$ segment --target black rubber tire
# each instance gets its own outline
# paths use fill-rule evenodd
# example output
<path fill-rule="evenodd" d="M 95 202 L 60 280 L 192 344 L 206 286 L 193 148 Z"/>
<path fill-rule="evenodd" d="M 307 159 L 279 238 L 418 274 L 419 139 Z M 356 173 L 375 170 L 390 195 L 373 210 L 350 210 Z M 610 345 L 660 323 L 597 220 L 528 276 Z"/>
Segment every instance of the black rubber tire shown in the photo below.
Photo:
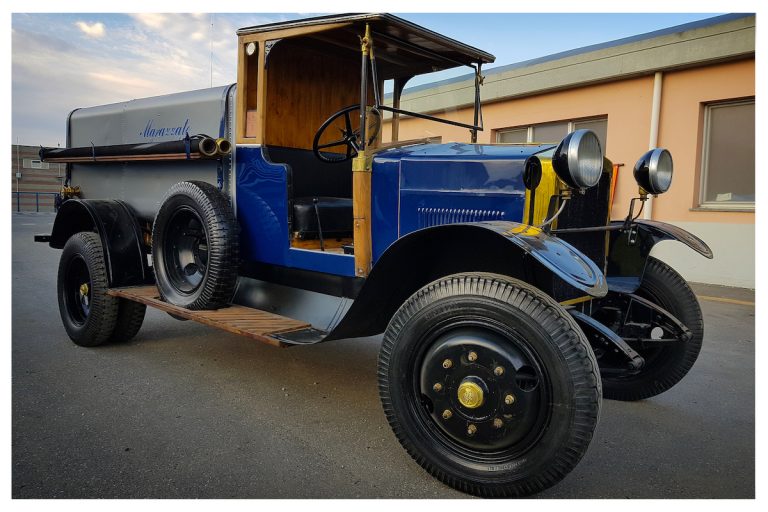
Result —
<path fill-rule="evenodd" d="M 620 378 L 603 377 L 604 397 L 611 399 L 625 401 L 636 401 L 655 396 L 673 387 L 687 374 L 697 359 L 701 349 L 703 338 L 703 319 L 699 303 L 694 293 L 682 276 L 665 263 L 649 256 L 641 286 L 636 293 L 664 308 L 678 318 L 692 333 L 692 338 L 686 343 L 666 346 L 651 354 L 638 351 L 646 360 L 646 364 L 638 374 Z"/>
<path fill-rule="evenodd" d="M 65 330 L 74 343 L 81 346 L 94 347 L 109 341 L 114 331 L 118 315 L 118 299 L 106 294 L 108 287 L 108 279 L 102 244 L 98 234 L 90 232 L 80 232 L 71 236 L 63 248 L 58 269 L 57 292 L 60 313 Z M 78 295 L 79 284 L 88 284 L 88 291 L 86 295 Z M 83 297 L 87 298 L 87 313 L 82 303 Z"/>
<path fill-rule="evenodd" d="M 230 202 L 215 186 L 204 182 L 187 181 L 175 184 L 167 193 L 154 221 L 152 250 L 155 275 L 159 293 L 164 300 L 172 304 L 193 310 L 216 309 L 227 306 L 233 296 L 237 280 L 239 259 L 239 239 L 236 221 Z M 174 263 L 166 258 L 165 247 L 167 243 L 169 225 L 179 212 L 183 212 L 198 219 L 203 229 L 207 248 L 204 271 L 201 281 L 193 289 L 184 290 L 173 281 Z"/>
<path fill-rule="evenodd" d="M 119 343 L 123 342 L 127 342 L 134 338 L 142 326 L 146 311 L 146 305 L 136 302 L 124 299 L 119 299 L 118 315 L 115 327 L 112 335 L 110 341 Z"/>
<path fill-rule="evenodd" d="M 583 333 L 564 309 L 547 295 L 525 283 L 505 276 L 483 273 L 449 275 L 426 286 L 410 297 L 393 316 L 386 331 L 378 360 L 379 393 L 386 416 L 397 438 L 413 459 L 437 479 L 458 490 L 483 497 L 518 497 L 537 493 L 557 483 L 575 467 L 588 448 L 598 421 L 601 404 L 601 381 L 595 357 Z M 540 410 L 544 411 L 547 423 L 524 449 L 489 454 L 480 450 L 473 451 L 439 434 L 434 421 L 430 424 L 428 407 L 416 399 L 413 381 L 430 342 L 429 332 L 469 321 L 496 326 L 518 335 L 541 362 L 547 377 L 545 386 L 552 396 Z"/>

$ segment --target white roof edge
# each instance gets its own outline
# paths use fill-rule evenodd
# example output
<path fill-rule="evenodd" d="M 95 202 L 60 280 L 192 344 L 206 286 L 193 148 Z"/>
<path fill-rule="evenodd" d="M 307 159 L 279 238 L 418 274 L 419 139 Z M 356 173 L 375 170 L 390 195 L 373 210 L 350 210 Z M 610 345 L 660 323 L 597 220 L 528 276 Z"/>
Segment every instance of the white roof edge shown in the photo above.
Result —
<path fill-rule="evenodd" d="M 537 94 L 554 90 L 572 88 L 593 83 L 618 80 L 665 71 L 748 57 L 755 53 L 755 14 L 734 14 L 716 17 L 640 35 L 560 53 L 549 56 L 487 70 L 482 95 L 484 103 Z M 474 88 L 474 76 L 468 75 L 404 90 L 400 108 L 421 112 L 429 112 L 468 105 L 465 90 Z"/>

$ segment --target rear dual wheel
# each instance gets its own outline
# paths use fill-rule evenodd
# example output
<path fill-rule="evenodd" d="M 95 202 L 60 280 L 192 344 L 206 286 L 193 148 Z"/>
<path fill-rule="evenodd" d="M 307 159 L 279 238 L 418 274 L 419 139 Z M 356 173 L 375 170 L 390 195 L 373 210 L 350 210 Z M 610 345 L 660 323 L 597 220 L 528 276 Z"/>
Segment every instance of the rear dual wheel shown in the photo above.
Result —
<path fill-rule="evenodd" d="M 386 416 L 399 441 L 418 463 L 439 480 L 464 492 L 489 497 L 514 497 L 532 494 L 554 485 L 572 470 L 585 453 L 598 420 L 601 398 L 601 383 L 595 358 L 585 337 L 565 310 L 549 297 L 526 284 L 503 276 L 487 274 L 460 274 L 437 280 L 413 295 L 395 314 L 386 331 L 379 358 L 379 390 Z"/>
<path fill-rule="evenodd" d="M 108 279 L 102 243 L 99 236 L 92 232 L 81 232 L 72 235 L 65 245 L 60 260 L 57 283 L 57 291 L 60 313 L 65 330 L 74 343 L 83 346 L 96 346 L 109 342 L 128 341 L 136 335 L 142 324 L 146 309 L 145 305 L 107 295 Z"/>

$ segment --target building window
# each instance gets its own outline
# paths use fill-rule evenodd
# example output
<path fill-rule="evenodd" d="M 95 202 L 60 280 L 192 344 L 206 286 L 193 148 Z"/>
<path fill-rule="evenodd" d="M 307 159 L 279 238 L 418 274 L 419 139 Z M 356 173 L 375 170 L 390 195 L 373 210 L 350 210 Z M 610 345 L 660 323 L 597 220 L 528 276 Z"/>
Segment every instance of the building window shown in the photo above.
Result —
<path fill-rule="evenodd" d="M 580 129 L 591 129 L 598 137 L 604 152 L 606 151 L 607 135 L 607 117 L 553 122 L 496 130 L 496 143 L 559 143 L 568 133 Z"/>
<path fill-rule="evenodd" d="M 754 99 L 707 104 L 704 108 L 704 127 L 702 145 L 701 187 L 700 206 L 704 208 L 739 210 L 753 210 L 755 199 L 755 104 Z"/>
<path fill-rule="evenodd" d="M 523 144 L 528 142 L 528 133 L 529 129 L 525 126 L 524 128 L 501 130 L 497 132 L 496 143 L 512 143 Z"/>
<path fill-rule="evenodd" d="M 49 169 L 49 162 L 42 162 L 41 160 L 24 158 L 23 161 L 23 168 L 34 169 Z"/>

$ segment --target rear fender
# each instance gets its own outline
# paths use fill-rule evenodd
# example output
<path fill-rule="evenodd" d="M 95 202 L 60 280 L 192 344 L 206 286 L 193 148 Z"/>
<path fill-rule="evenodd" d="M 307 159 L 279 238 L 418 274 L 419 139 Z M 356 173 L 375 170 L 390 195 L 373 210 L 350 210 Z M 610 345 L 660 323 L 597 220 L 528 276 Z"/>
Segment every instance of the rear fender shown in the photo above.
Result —
<path fill-rule="evenodd" d="M 120 200 L 97 200 L 69 199 L 62 204 L 55 219 L 49 245 L 54 248 L 61 249 L 72 235 L 82 231 L 92 231 L 97 233 L 101 238 L 110 286 L 129 286 L 151 282 L 153 274 L 148 266 L 140 227 L 137 219 L 130 206 Z"/>
<path fill-rule="evenodd" d="M 552 295 L 555 276 L 593 297 L 602 297 L 608 292 L 603 274 L 595 264 L 571 245 L 536 228 L 514 222 L 490 221 L 477 223 L 440 225 L 412 232 L 394 242 L 377 261 L 356 299 L 345 316 L 327 339 L 334 339 L 373 335 L 384 331 L 390 319 L 396 311 L 411 295 L 430 282 L 448 275 L 467 272 L 487 272 L 509 276 L 526 282 Z"/>

